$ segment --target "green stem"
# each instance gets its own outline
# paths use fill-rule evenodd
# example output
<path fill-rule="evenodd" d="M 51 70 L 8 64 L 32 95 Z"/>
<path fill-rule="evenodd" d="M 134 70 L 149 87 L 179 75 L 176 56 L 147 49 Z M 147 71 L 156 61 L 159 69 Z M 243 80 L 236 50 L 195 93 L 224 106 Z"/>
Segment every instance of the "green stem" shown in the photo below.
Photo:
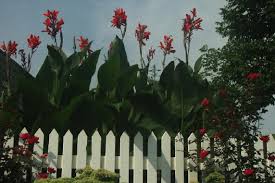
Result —
<path fill-rule="evenodd" d="M 162 64 L 163 70 L 165 67 L 166 55 L 166 53 L 164 53 L 164 56 Z"/>

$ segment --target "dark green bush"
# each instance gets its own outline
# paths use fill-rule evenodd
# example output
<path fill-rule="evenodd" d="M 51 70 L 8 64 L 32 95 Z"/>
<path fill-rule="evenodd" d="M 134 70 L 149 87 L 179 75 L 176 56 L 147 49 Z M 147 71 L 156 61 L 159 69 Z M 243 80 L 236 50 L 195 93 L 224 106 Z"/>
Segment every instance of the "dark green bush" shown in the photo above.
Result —
<path fill-rule="evenodd" d="M 225 181 L 225 180 L 224 176 L 220 173 L 216 171 L 215 171 L 211 173 L 206 177 L 205 182 L 208 183 L 224 183 Z"/>

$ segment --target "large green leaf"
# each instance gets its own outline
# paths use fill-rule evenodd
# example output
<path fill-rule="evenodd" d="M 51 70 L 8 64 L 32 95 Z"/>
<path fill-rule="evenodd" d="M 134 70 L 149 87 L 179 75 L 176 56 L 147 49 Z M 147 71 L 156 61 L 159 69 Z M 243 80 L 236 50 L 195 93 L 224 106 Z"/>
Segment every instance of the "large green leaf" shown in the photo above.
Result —
<path fill-rule="evenodd" d="M 69 103 L 72 98 L 81 95 L 81 94 L 89 91 L 89 87 L 91 82 L 91 79 L 94 74 L 96 70 L 96 67 L 100 53 L 101 50 L 97 50 L 88 56 L 89 57 L 85 60 L 83 62 L 80 66 L 74 66 L 70 72 L 66 75 L 64 76 L 65 78 L 61 81 L 65 83 L 66 82 L 65 90 L 64 91 L 63 95 L 62 104 L 65 105 Z M 76 64 L 78 61 L 79 57 L 75 54 L 71 59 L 72 64 Z M 73 60 L 73 57 L 76 59 L 78 60 Z"/>
<path fill-rule="evenodd" d="M 117 53 L 118 54 L 120 66 L 120 70 L 123 72 L 127 70 L 129 66 L 129 62 L 128 61 L 127 56 L 124 45 L 123 41 L 122 41 L 117 35 L 114 40 L 113 42 L 112 40 L 110 51 L 109 49 L 109 54 L 108 56 L 109 58 L 116 57 Z"/>
<path fill-rule="evenodd" d="M 169 63 L 164 69 L 160 77 L 160 79 L 159 83 L 163 88 L 167 90 L 171 90 L 173 89 L 173 85 L 174 83 L 173 84 L 174 72 L 175 66 L 174 61 L 173 61 Z"/>
<path fill-rule="evenodd" d="M 117 94 L 119 97 L 123 97 L 127 96 L 128 92 L 132 90 L 134 85 L 135 85 L 137 79 L 137 75 L 138 69 L 139 71 L 138 65 L 133 65 L 128 68 L 126 72 L 122 73 L 118 80 L 118 85 L 116 89 Z"/>
<path fill-rule="evenodd" d="M 197 73 L 201 70 L 202 66 L 202 56 L 200 56 L 195 63 L 194 68 L 194 72 Z"/>

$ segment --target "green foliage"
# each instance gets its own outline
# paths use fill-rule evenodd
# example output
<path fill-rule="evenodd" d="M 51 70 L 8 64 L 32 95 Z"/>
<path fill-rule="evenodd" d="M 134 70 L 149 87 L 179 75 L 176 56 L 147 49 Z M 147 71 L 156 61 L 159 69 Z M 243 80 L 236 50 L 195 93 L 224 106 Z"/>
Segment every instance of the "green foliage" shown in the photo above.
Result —
<path fill-rule="evenodd" d="M 119 176 L 118 175 L 114 173 L 103 169 L 95 170 L 94 170 L 89 167 L 85 167 L 87 168 L 77 171 L 80 175 L 74 178 L 67 178 L 49 179 L 44 179 L 36 180 L 35 183 L 114 183 L 118 181 L 119 180 Z"/>
<path fill-rule="evenodd" d="M 211 173 L 205 178 L 205 182 L 208 183 L 225 183 L 225 177 L 220 173 L 216 171 Z"/>

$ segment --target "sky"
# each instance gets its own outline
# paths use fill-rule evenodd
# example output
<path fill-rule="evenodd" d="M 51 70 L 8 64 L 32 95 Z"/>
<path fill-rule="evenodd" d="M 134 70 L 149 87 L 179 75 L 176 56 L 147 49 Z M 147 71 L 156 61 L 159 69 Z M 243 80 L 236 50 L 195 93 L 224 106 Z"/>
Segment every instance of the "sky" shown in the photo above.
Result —
<path fill-rule="evenodd" d="M 190 60 L 192 66 L 200 54 L 199 50 L 205 43 L 210 47 L 217 48 L 222 46 L 226 43 L 225 39 L 215 32 L 215 22 L 220 21 L 221 17 L 219 14 L 220 9 L 226 4 L 225 0 L 211 0 L 211 2 L 203 0 L 125 0 L 83 0 L 79 1 L 71 0 L 9 0 L 1 0 L 0 13 L 0 41 L 5 41 L 14 40 L 19 44 L 19 48 L 27 49 L 26 39 L 31 34 L 39 35 L 41 39 L 42 43 L 33 57 L 33 62 L 31 70 L 31 74 L 35 77 L 47 54 L 46 45 L 53 43 L 47 33 L 41 32 L 44 28 L 43 22 L 44 20 L 43 14 L 47 9 L 60 11 L 59 17 L 63 18 L 65 23 L 63 26 L 64 44 L 63 49 L 67 55 L 73 54 L 73 37 L 83 36 L 93 41 L 92 50 L 103 48 L 99 60 L 98 66 L 103 63 L 103 55 L 107 53 L 108 46 L 114 38 L 116 34 L 121 34 L 118 30 L 112 27 L 110 22 L 113 14 L 113 10 L 117 8 L 124 8 L 128 17 L 128 23 L 127 32 L 124 41 L 128 57 L 130 64 L 139 64 L 139 51 L 137 42 L 134 34 L 135 28 L 138 23 L 148 25 L 148 29 L 151 33 L 150 39 L 146 43 L 145 53 L 152 45 L 156 50 L 156 55 L 153 61 L 160 69 L 160 61 L 162 58 L 162 53 L 158 46 L 164 35 L 172 35 L 174 39 L 174 46 L 177 53 L 168 56 L 167 61 L 171 60 L 175 57 L 184 58 L 184 50 L 182 42 L 182 33 L 181 28 L 185 14 L 190 12 L 192 8 L 196 7 L 198 12 L 198 16 L 203 18 L 202 26 L 204 30 L 195 32 L 191 43 Z M 269 112 L 263 115 L 263 133 L 275 133 L 275 125 L 274 121 L 275 117 L 275 106 L 268 107 Z M 92 87 L 96 87 L 97 77 L 92 77 Z"/>

